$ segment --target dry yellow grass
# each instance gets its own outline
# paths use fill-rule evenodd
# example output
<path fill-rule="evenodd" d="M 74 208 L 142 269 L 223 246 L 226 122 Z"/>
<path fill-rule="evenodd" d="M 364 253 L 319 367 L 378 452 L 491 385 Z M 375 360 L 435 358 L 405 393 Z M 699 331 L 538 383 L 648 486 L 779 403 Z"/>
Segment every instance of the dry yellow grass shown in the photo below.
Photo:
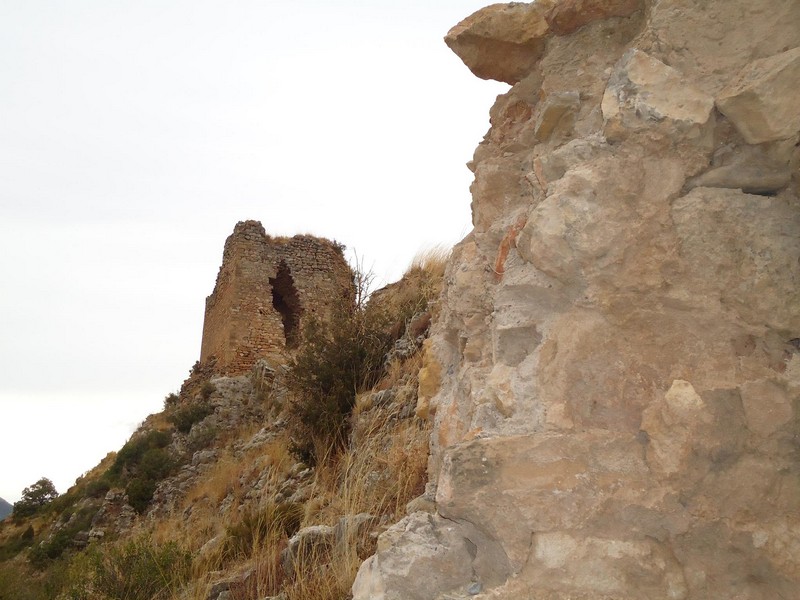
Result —
<path fill-rule="evenodd" d="M 288 449 L 288 441 L 284 436 L 235 456 L 227 449 L 211 468 L 186 494 L 182 503 L 180 514 L 191 513 L 191 518 L 165 519 L 159 524 L 158 539 L 181 539 L 195 550 L 213 536 L 225 531 L 225 527 L 221 519 L 220 508 L 224 501 L 228 501 L 227 514 L 236 514 L 240 507 L 244 506 L 245 496 L 254 482 L 267 469 L 268 478 L 264 486 L 264 501 L 271 500 L 270 489 L 274 492 L 278 485 L 285 480 L 291 467 L 295 462 Z M 248 439 L 253 436 L 249 433 L 242 439 Z"/>
<path fill-rule="evenodd" d="M 405 360 L 393 359 L 386 367 L 386 373 L 382 379 L 375 385 L 375 390 L 384 390 L 406 384 L 416 387 L 416 377 L 422 365 L 422 352 L 417 352 L 411 357 Z"/>
<path fill-rule="evenodd" d="M 315 476 L 313 497 L 324 500 L 324 506 L 314 518 L 316 523 L 334 524 L 342 517 L 366 512 L 378 516 L 383 515 L 396 516 L 401 515 L 406 503 L 421 492 L 424 484 L 427 461 L 429 430 L 422 423 L 412 420 L 389 422 L 387 412 L 374 410 L 364 417 L 367 423 L 363 426 L 362 443 L 337 457 L 329 457 L 318 466 Z"/>
<path fill-rule="evenodd" d="M 379 517 L 386 514 L 392 522 L 403 516 L 406 503 L 421 492 L 424 486 L 427 461 L 429 430 L 420 423 L 412 421 L 390 422 L 386 420 L 386 414 L 376 410 L 370 416 L 372 421 L 367 427 L 370 431 L 361 444 L 338 457 L 329 457 L 317 468 L 314 497 L 326 499 L 326 506 L 314 517 L 314 523 L 336 524 L 341 517 L 367 513 Z M 342 600 L 347 598 L 359 567 L 365 558 L 374 551 L 375 540 L 369 537 L 369 529 L 354 527 L 345 534 L 346 543 L 338 544 L 324 552 L 312 553 L 299 557 L 292 580 L 283 588 L 288 600 Z"/>
<path fill-rule="evenodd" d="M 407 276 L 415 271 L 422 271 L 434 277 L 443 277 L 447 261 L 451 254 L 451 250 L 443 246 L 434 246 L 429 248 L 418 251 L 411 263 L 405 274 Z"/>

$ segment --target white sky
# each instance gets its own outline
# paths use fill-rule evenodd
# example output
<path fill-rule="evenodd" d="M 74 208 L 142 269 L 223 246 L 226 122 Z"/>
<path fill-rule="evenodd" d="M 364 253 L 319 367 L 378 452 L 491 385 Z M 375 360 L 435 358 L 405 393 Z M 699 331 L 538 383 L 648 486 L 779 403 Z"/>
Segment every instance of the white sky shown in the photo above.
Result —
<path fill-rule="evenodd" d="M 225 240 L 239 219 L 258 219 L 271 234 L 312 233 L 336 239 L 358 252 L 384 281 L 398 278 L 419 248 L 443 243 L 450 246 L 468 232 L 471 175 L 464 165 L 488 127 L 488 108 L 505 85 L 477 80 L 441 40 L 450 27 L 485 4 L 487 0 L 344 0 L 279 2 L 271 0 L 0 0 L 0 497 L 14 502 L 24 487 L 46 475 L 62 492 L 109 451 L 118 449 L 145 415 L 160 410 L 165 394 L 176 391 L 199 355 L 205 297 L 212 291 Z"/>

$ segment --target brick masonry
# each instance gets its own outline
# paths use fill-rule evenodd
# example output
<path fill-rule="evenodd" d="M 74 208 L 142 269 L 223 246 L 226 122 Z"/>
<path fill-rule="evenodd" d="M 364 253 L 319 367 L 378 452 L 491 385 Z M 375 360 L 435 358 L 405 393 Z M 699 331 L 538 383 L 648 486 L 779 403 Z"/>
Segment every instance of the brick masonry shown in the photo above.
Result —
<path fill-rule="evenodd" d="M 258 221 L 244 221 L 237 224 L 232 235 L 226 240 L 222 262 L 213 293 L 207 298 L 200 359 L 201 364 L 214 363 L 214 371 L 222 375 L 236 375 L 248 372 L 259 358 L 283 361 L 288 353 L 300 344 L 302 329 L 310 314 L 322 319 L 328 318 L 334 304 L 340 300 L 353 301 L 353 274 L 343 255 L 343 247 L 328 240 L 307 235 L 299 235 L 289 238 L 269 236 Z"/>

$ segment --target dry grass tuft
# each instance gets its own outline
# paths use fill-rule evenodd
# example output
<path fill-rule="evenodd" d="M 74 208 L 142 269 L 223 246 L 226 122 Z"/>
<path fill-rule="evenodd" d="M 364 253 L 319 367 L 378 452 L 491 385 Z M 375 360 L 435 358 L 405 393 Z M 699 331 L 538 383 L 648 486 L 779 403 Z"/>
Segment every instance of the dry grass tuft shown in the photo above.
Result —
<path fill-rule="evenodd" d="M 326 499 L 325 507 L 314 517 L 314 523 L 336 524 L 343 517 L 367 513 L 378 519 L 384 515 L 389 523 L 398 520 L 404 513 L 407 502 L 422 492 L 426 478 L 425 471 L 427 463 L 429 430 L 420 423 L 410 420 L 390 422 L 385 412 L 375 410 L 368 416 L 370 423 L 365 427 L 371 432 L 358 447 L 350 449 L 340 456 L 329 456 L 318 465 L 315 481 L 314 497 Z M 288 600 L 343 600 L 350 597 L 350 589 L 361 563 L 375 551 L 376 538 L 370 536 L 370 528 L 358 526 L 355 520 L 344 536 L 345 542 L 298 557 L 293 578 L 284 588 Z"/>
<path fill-rule="evenodd" d="M 447 262 L 451 254 L 451 250 L 440 245 L 421 250 L 416 254 L 411 263 L 404 276 L 408 276 L 416 272 L 420 271 L 434 277 L 443 277 Z"/>
<path fill-rule="evenodd" d="M 404 360 L 398 359 L 391 360 L 385 367 L 385 375 L 375 386 L 374 390 L 384 390 L 404 385 L 413 385 L 416 390 L 416 376 L 422 366 L 422 353 L 418 352 L 409 358 Z M 358 403 L 356 407 L 358 410 Z"/>
<path fill-rule="evenodd" d="M 359 426 L 363 440 L 358 447 L 350 448 L 340 456 L 327 458 L 320 464 L 315 475 L 313 496 L 326 500 L 324 507 L 315 518 L 317 523 L 334 524 L 343 516 L 367 513 L 377 516 L 397 517 L 403 514 L 406 503 L 414 497 L 422 493 L 426 476 L 429 430 L 425 425 L 415 420 L 398 421 L 390 422 L 385 411 L 373 410 L 361 417 L 367 422 Z"/>

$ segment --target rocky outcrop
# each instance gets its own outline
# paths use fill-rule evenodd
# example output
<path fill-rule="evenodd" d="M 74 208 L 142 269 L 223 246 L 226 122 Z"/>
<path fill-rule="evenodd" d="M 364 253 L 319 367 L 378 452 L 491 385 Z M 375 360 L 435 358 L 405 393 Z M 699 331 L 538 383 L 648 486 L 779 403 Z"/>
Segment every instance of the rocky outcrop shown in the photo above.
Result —
<path fill-rule="evenodd" d="M 380 536 L 377 553 L 362 566 L 353 589 L 355 600 L 423 598 L 652 599 L 795 598 L 800 587 L 800 238 L 800 113 L 796 101 L 800 6 L 795 0 L 740 0 L 616 2 L 551 1 L 488 6 L 452 29 L 446 41 L 476 75 L 514 84 L 490 111 L 492 126 L 469 165 L 476 175 L 471 189 L 474 230 L 456 247 L 447 272 L 441 315 L 425 348 L 417 414 L 433 420 L 429 497 L 409 505 L 413 513 Z"/>
<path fill-rule="evenodd" d="M 512 84 L 517 82 L 531 70 L 543 53 L 549 27 L 545 18 L 545 11 L 537 4 L 511 3 L 492 5 L 477 12 L 452 29 L 445 38 L 445 42 L 467 65 L 476 76 L 485 79 L 494 79 Z"/>

